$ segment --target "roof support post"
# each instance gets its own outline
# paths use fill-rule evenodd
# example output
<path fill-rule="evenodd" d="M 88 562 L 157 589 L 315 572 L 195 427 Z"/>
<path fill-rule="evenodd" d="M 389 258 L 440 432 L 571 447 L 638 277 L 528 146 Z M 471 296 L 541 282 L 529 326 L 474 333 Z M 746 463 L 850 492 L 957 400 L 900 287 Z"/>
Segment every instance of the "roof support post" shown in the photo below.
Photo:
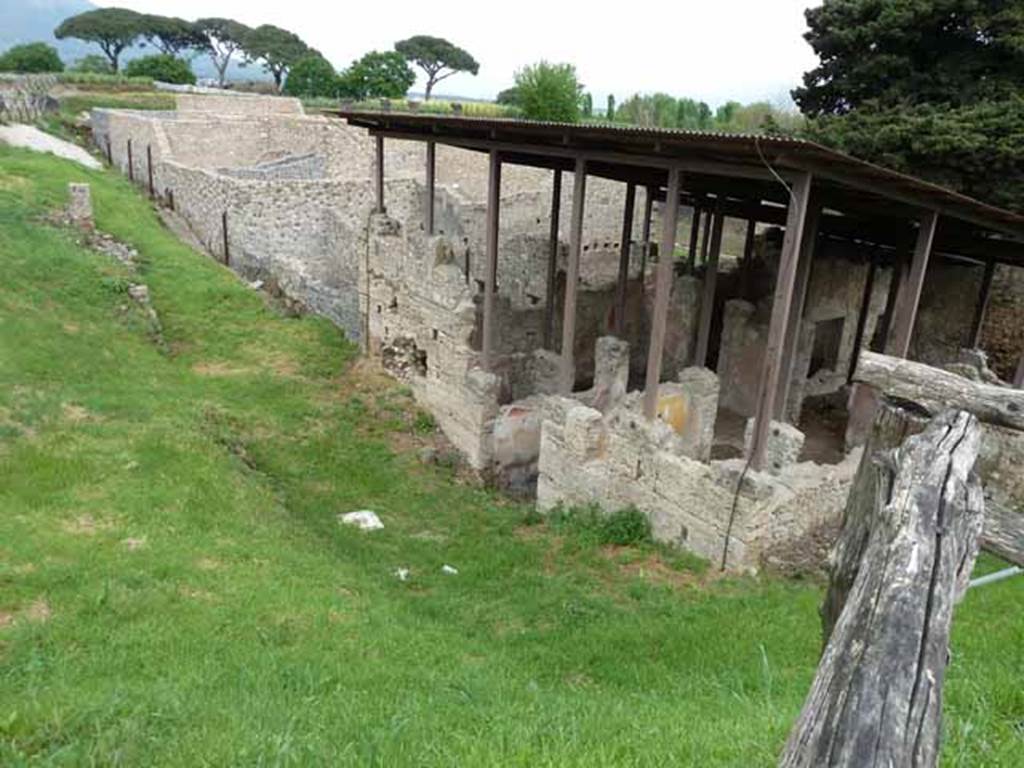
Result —
<path fill-rule="evenodd" d="M 708 259 L 710 244 L 710 238 L 712 226 L 713 209 L 709 208 L 704 212 L 703 235 L 701 245 L 701 255 L 700 257 L 701 263 L 706 264 Z"/>
<path fill-rule="evenodd" d="M 758 470 L 763 468 L 766 456 L 767 440 L 782 371 L 783 350 L 793 297 L 797 268 L 808 207 L 811 184 L 811 175 L 805 172 L 793 182 L 784 238 L 774 293 L 771 315 L 754 425 L 750 457 L 752 466 Z"/>
<path fill-rule="evenodd" d="M 615 325 L 614 329 L 617 336 L 623 339 L 625 328 L 625 317 L 629 272 L 636 191 L 636 183 L 628 182 L 627 187 L 623 213 L 622 232 L 620 244 L 620 257 L 617 290 Z"/>
<path fill-rule="evenodd" d="M 986 263 L 969 337 L 967 344 L 968 348 L 976 349 L 980 347 L 981 334 L 989 302 L 996 263 L 994 259 L 989 259 Z"/>
<path fill-rule="evenodd" d="M 553 346 L 556 291 L 557 261 L 559 246 L 560 216 L 560 209 L 562 182 L 562 173 L 561 169 L 555 169 L 553 175 L 547 272 L 545 310 L 543 332 L 543 345 L 545 349 L 551 350 Z"/>
<path fill-rule="evenodd" d="M 425 229 L 428 235 L 434 235 L 435 229 L 435 193 L 436 143 L 429 140 L 426 144 L 426 196 Z"/>
<path fill-rule="evenodd" d="M 853 349 L 847 373 L 847 384 L 852 383 L 854 373 L 863 344 L 867 318 L 870 311 L 870 307 L 879 257 L 877 252 L 873 252 L 871 257 L 865 281 L 853 344 Z"/>
<path fill-rule="evenodd" d="M 375 138 L 375 207 L 374 212 L 378 214 L 382 214 L 386 212 L 384 200 L 384 136 L 379 134 Z"/>
<path fill-rule="evenodd" d="M 907 356 L 916 318 L 919 303 L 939 215 L 934 211 L 928 211 L 922 217 L 909 273 L 900 286 L 894 311 L 891 339 L 887 339 L 886 354 L 902 358 Z"/>
<path fill-rule="evenodd" d="M 699 206 L 695 205 L 692 212 L 690 234 L 688 249 L 688 263 L 687 270 L 691 275 L 695 272 L 702 211 Z"/>
<path fill-rule="evenodd" d="M 740 296 L 745 298 L 748 293 L 753 265 L 753 255 L 755 243 L 756 231 L 756 218 L 749 218 L 747 222 L 747 226 L 743 253 L 741 261 L 740 276 Z"/>
<path fill-rule="evenodd" d="M 646 276 L 646 267 L 651 248 L 650 240 L 654 198 L 656 194 L 656 188 L 647 185 L 645 193 L 644 218 L 641 237 L 643 244 L 641 253 L 640 276 L 640 281 L 641 291 L 645 290 Z"/>
<path fill-rule="evenodd" d="M 876 336 L 879 340 L 878 349 L 873 351 L 884 352 L 890 335 L 894 310 L 900 290 L 900 286 L 905 278 L 906 269 L 901 259 L 897 258 L 893 263 L 886 303 Z"/>
<path fill-rule="evenodd" d="M 586 160 L 577 156 L 574 169 L 574 190 L 572 203 L 570 237 L 566 282 L 562 334 L 560 391 L 565 394 L 571 393 L 575 380 L 574 346 L 575 342 L 576 308 L 582 244 L 586 181 Z"/>
<path fill-rule="evenodd" d="M 705 264 L 705 272 L 703 281 L 696 347 L 693 365 L 702 367 L 706 367 L 709 340 L 714 310 L 714 303 L 716 287 L 724 221 L 724 216 L 720 209 L 720 205 L 716 204 L 711 231 L 711 241 L 709 254 Z"/>
<path fill-rule="evenodd" d="M 1022 352 L 1014 377 L 1013 384 L 1014 387 L 1019 389 L 1024 388 L 1024 352 Z"/>
<path fill-rule="evenodd" d="M 489 372 L 492 368 L 494 352 L 494 304 L 496 288 L 501 172 L 501 161 L 499 153 L 493 149 L 489 155 L 488 193 L 486 215 L 486 261 L 484 302 L 482 337 L 482 367 Z"/>
<path fill-rule="evenodd" d="M 671 291 L 674 268 L 673 257 L 676 232 L 678 221 L 681 175 L 678 167 L 671 167 L 668 172 L 668 186 L 667 195 L 662 215 L 662 230 L 657 269 L 655 296 L 646 372 L 646 386 L 643 405 L 644 414 L 647 419 L 654 419 L 656 412 L 669 300 Z"/>
<path fill-rule="evenodd" d="M 796 355 L 816 248 L 821 212 L 820 200 L 812 200 L 809 204 L 804 226 L 794 287 L 794 291 L 783 349 L 783 364 L 775 408 L 775 419 L 786 420 L 786 405 L 791 387 Z"/>

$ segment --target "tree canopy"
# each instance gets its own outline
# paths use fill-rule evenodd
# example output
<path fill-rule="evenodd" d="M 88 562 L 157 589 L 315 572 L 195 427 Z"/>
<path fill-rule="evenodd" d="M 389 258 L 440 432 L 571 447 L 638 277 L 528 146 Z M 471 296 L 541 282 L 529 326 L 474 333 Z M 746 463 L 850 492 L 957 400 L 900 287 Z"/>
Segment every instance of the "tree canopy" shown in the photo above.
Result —
<path fill-rule="evenodd" d="M 98 44 L 109 60 L 114 73 L 119 70 L 119 58 L 122 51 L 133 44 L 143 34 L 144 24 L 143 15 L 127 9 L 111 8 L 95 9 L 66 19 L 55 29 L 54 34 L 57 39 L 73 38 Z"/>
<path fill-rule="evenodd" d="M 261 60 L 265 70 L 271 74 L 279 92 L 290 68 L 300 60 L 310 54 L 311 49 L 294 33 L 272 25 L 261 25 L 253 30 L 243 39 L 243 48 L 247 57 L 252 61 Z"/>
<path fill-rule="evenodd" d="M 196 78 L 189 65 L 186 61 L 168 54 L 157 54 L 134 59 L 128 62 L 124 69 L 124 75 L 131 77 L 146 77 L 163 82 L 178 84 L 195 84 Z"/>
<path fill-rule="evenodd" d="M 341 76 L 341 95 L 354 99 L 377 98 L 403 98 L 415 81 L 415 75 L 402 55 L 396 51 L 381 52 L 372 50 L 353 63 Z"/>
<path fill-rule="evenodd" d="M 574 122 L 578 120 L 581 113 L 583 86 L 579 83 L 574 66 L 566 63 L 552 64 L 544 60 L 517 71 L 515 76 L 517 101 L 523 116 L 529 119 L 565 122 Z"/>
<path fill-rule="evenodd" d="M 0 56 L 0 72 L 41 73 L 63 71 L 64 65 L 57 52 L 53 47 L 41 42 L 35 42 L 26 44 L 14 46 L 9 49 Z"/>
<path fill-rule="evenodd" d="M 244 50 L 244 40 L 253 31 L 247 26 L 231 19 L 216 17 L 198 19 L 193 25 L 203 39 L 202 48 L 209 56 L 218 74 L 219 86 L 224 87 L 227 67 L 235 54 Z"/>
<path fill-rule="evenodd" d="M 820 6 L 806 11 L 809 30 L 805 36 L 820 59 L 819 65 L 804 75 L 803 86 L 792 93 L 795 101 L 812 120 L 807 131 L 812 138 L 858 156 L 944 184 L 981 199 L 1017 209 L 1024 209 L 1024 120 L 1024 4 L 1007 0 L 920 0 L 890 4 L 875 0 L 827 0 Z"/>
<path fill-rule="evenodd" d="M 142 17 L 141 26 L 141 35 L 162 53 L 173 57 L 185 50 L 201 48 L 205 47 L 205 37 L 195 24 L 179 18 L 147 14 Z"/>
<path fill-rule="evenodd" d="M 395 48 L 404 58 L 424 71 L 427 77 L 424 99 L 429 100 L 437 83 L 459 72 L 468 72 L 476 76 L 479 70 L 479 64 L 467 51 L 444 39 L 425 35 L 418 35 L 396 43 Z"/>
<path fill-rule="evenodd" d="M 334 68 L 326 59 L 318 54 L 311 54 L 299 59 L 291 68 L 284 86 L 284 93 L 291 96 L 304 97 L 332 98 L 338 96 L 340 85 L 339 77 Z"/>

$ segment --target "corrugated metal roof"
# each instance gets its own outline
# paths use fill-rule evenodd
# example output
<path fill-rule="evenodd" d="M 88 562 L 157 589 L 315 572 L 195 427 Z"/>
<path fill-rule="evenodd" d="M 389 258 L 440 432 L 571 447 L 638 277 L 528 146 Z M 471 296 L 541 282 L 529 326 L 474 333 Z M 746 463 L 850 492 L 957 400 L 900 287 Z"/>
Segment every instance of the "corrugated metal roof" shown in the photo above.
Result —
<path fill-rule="evenodd" d="M 785 172 L 806 170 L 831 183 L 944 214 L 1002 234 L 1024 243 L 1024 216 L 975 199 L 933 183 L 862 160 L 805 139 L 751 134 L 736 134 L 603 123 L 572 123 L 469 116 L 439 115 L 413 112 L 342 109 L 324 112 L 370 129 L 410 134 L 410 138 L 433 139 L 440 143 L 456 143 L 460 140 L 474 140 L 528 147 L 530 152 L 543 156 L 546 150 L 564 152 L 568 150 L 592 151 L 601 146 L 630 155 L 621 164 L 642 167 L 645 159 L 700 158 L 702 153 L 711 154 L 717 160 L 764 171 L 765 166 Z"/>

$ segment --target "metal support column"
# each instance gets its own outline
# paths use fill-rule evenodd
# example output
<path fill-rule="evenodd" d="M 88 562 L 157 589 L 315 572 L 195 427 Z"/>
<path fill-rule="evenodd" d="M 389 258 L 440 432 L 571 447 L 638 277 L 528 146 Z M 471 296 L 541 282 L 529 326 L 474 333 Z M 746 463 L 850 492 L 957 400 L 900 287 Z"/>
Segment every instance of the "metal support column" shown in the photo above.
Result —
<path fill-rule="evenodd" d="M 425 222 L 425 230 L 428 235 L 433 235 L 435 231 L 435 185 L 436 149 L 435 142 L 431 141 L 426 143 L 426 199 Z"/>
<path fill-rule="evenodd" d="M 724 217 L 717 203 L 712 222 L 710 251 L 705 266 L 696 346 L 693 365 L 702 367 L 706 367 L 711 328 L 714 311 L 715 295 L 724 221 Z"/>
<path fill-rule="evenodd" d="M 902 358 L 907 356 L 913 331 L 920 299 L 938 220 L 938 213 L 930 210 L 922 217 L 909 273 L 901 285 L 894 310 L 892 334 L 886 345 L 886 354 Z"/>
<path fill-rule="evenodd" d="M 376 202 L 375 213 L 382 214 L 386 212 L 384 197 L 384 137 L 377 134 L 375 145 L 375 190 Z"/>
<path fill-rule="evenodd" d="M 626 304 L 630 262 L 636 191 L 635 183 L 629 182 L 627 187 L 624 207 L 620 248 L 620 258 L 617 289 L 617 298 L 615 312 L 615 333 L 620 338 L 624 337 Z"/>
<path fill-rule="evenodd" d="M 654 419 L 656 412 L 669 300 L 674 270 L 673 256 L 678 219 L 681 176 L 678 166 L 669 169 L 666 201 L 662 214 L 662 231 L 657 270 L 655 296 L 646 372 L 646 387 L 644 397 L 644 414 L 647 419 Z"/>
<path fill-rule="evenodd" d="M 482 367 L 490 372 L 493 362 L 494 328 L 494 305 L 496 286 L 501 173 L 501 160 L 497 150 L 491 150 L 489 156 L 488 192 L 486 215 L 486 266 L 482 326 Z"/>
<path fill-rule="evenodd" d="M 560 390 L 565 394 L 571 393 L 575 380 L 574 346 L 575 342 L 576 309 L 582 241 L 586 182 L 586 161 L 580 157 L 576 159 L 574 170 L 574 190 L 571 217 L 570 244 L 567 269 L 562 333 Z"/>
<path fill-rule="evenodd" d="M 750 457 L 752 466 L 758 470 L 763 469 L 766 456 L 768 435 L 773 414 L 781 375 L 783 350 L 792 302 L 798 262 L 808 207 L 811 185 L 811 174 L 803 173 L 793 182 L 787 216 L 785 232 L 775 288 L 754 426 Z"/>
<path fill-rule="evenodd" d="M 549 238 L 549 248 L 547 270 L 545 311 L 543 333 L 543 347 L 549 350 L 553 349 L 557 268 L 557 262 L 559 246 L 560 214 L 560 208 L 562 184 L 562 173 L 561 169 L 555 169 L 553 178 Z"/>
<path fill-rule="evenodd" d="M 980 347 L 981 334 L 989 302 L 991 289 L 996 265 L 995 259 L 989 259 L 986 263 L 978 299 L 967 344 L 968 348 L 975 349 Z"/>

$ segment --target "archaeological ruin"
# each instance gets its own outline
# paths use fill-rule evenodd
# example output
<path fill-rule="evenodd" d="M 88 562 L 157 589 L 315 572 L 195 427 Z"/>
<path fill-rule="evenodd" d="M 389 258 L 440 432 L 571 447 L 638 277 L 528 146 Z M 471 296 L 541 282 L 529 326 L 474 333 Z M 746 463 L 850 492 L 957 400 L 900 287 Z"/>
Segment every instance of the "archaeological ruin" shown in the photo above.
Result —
<path fill-rule="evenodd" d="M 308 116 L 296 100 L 239 95 L 179 94 L 175 112 L 93 110 L 92 135 L 101 152 L 181 222 L 208 253 L 239 273 L 330 319 L 409 387 L 471 467 L 513 492 L 535 496 L 540 509 L 593 503 L 609 511 L 633 505 L 649 516 L 655 536 L 733 569 L 759 568 L 775 550 L 839 518 L 879 394 L 858 376 L 857 361 L 869 349 L 1000 386 L 1021 386 L 1024 365 L 1014 367 L 1023 342 L 1014 336 L 989 352 L 1010 383 L 1000 382 L 980 349 L 991 316 L 1021 320 L 1019 267 L 1024 265 L 1024 218 L 797 139 L 706 134 L 615 126 L 571 125 L 350 109 Z M 982 468 L 988 503 L 1016 513 L 1024 503 L 1024 483 L 1009 468 L 1024 455 L 1024 432 L 1013 431 L 990 443 Z"/>

